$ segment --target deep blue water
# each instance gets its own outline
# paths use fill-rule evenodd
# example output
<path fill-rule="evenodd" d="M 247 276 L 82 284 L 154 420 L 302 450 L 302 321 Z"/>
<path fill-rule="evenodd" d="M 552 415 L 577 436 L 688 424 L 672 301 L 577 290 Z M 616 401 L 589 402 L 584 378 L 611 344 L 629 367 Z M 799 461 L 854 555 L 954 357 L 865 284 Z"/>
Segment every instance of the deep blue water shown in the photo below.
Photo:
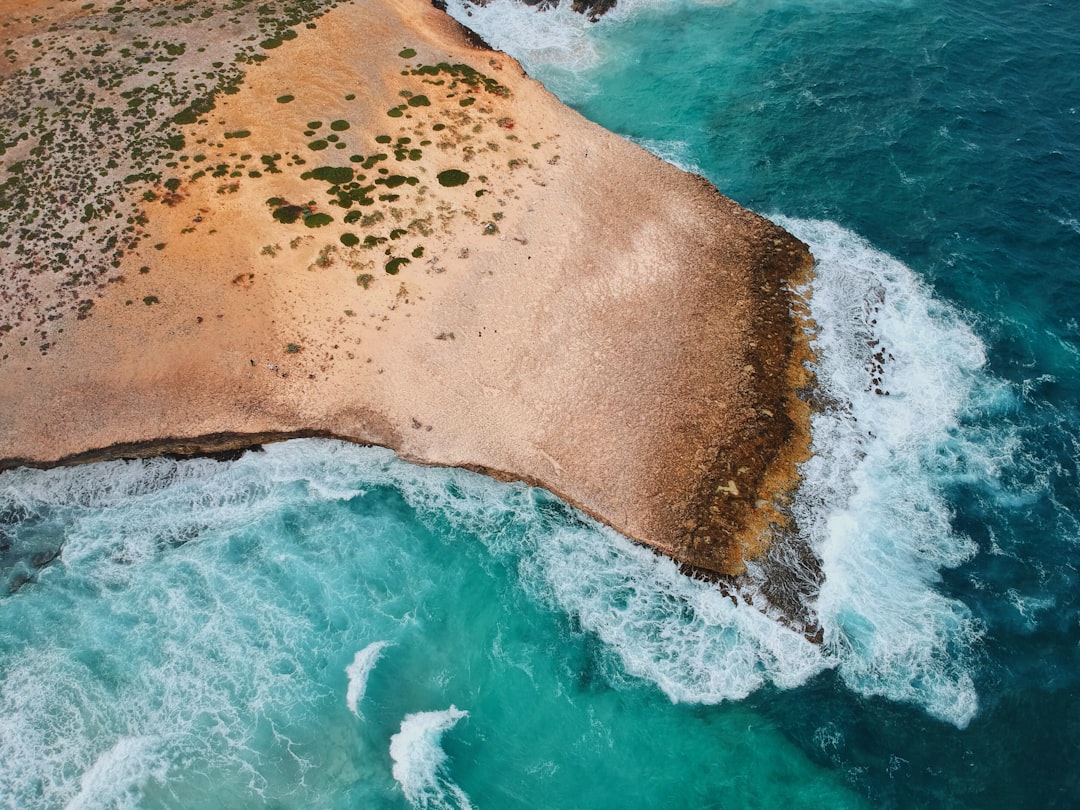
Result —
<path fill-rule="evenodd" d="M 817 648 L 748 607 L 737 606 L 539 492 L 461 472 L 412 468 L 386 453 L 323 442 L 293 442 L 229 463 L 162 461 L 0 475 L 0 522 L 9 582 L 31 573 L 34 554 L 61 556 L 0 603 L 0 807 L 1074 807 L 1080 804 L 1080 506 L 1077 488 L 1080 333 L 1076 271 L 1080 249 L 1080 7 L 1072 3 L 629 2 L 594 27 L 563 10 L 541 14 L 495 1 L 462 17 L 588 117 L 707 177 L 732 198 L 780 222 L 810 244 L 819 264 L 810 297 L 822 389 L 840 405 L 819 415 L 797 510 L 827 577 L 817 604 L 826 643 Z M 876 395 L 869 370 L 874 340 L 887 358 Z"/>

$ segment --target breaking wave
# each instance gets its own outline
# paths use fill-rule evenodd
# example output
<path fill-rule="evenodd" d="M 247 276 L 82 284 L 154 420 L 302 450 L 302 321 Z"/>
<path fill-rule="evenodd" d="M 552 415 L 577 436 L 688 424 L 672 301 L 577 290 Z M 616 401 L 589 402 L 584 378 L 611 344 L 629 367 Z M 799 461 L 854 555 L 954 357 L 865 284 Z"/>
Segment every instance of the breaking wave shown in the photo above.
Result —
<path fill-rule="evenodd" d="M 451 705 L 448 710 L 408 714 L 402 722 L 400 731 L 391 738 L 390 755 L 393 761 L 393 775 L 411 805 L 419 810 L 472 810 L 467 795 L 447 776 L 447 756 L 441 745 L 443 735 L 469 714 Z"/>

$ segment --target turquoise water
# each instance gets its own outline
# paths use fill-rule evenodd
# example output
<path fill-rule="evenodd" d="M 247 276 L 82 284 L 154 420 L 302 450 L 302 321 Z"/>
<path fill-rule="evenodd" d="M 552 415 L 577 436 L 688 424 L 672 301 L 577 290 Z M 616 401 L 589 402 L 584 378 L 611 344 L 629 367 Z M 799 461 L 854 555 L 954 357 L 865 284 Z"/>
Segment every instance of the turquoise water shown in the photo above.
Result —
<path fill-rule="evenodd" d="M 1080 6 L 1044 3 L 628 2 L 595 27 L 561 10 L 541 15 L 494 0 L 485 8 L 454 10 L 590 118 L 709 178 L 733 198 L 779 221 L 810 244 L 819 264 L 810 299 L 827 408 L 814 422 L 815 452 L 796 506 L 807 541 L 820 556 L 827 579 L 816 602 L 826 642 L 816 647 L 745 605 L 737 606 L 538 491 L 456 471 L 412 468 L 383 451 L 315 441 L 285 443 L 228 463 L 158 461 L 0 474 L 0 566 L 12 592 L 0 597 L 0 806 L 13 808 L 380 807 L 1074 807 L 1080 802 L 1080 500 L 1077 490 L 1080 319 L 1076 311 L 1080 225 Z"/>

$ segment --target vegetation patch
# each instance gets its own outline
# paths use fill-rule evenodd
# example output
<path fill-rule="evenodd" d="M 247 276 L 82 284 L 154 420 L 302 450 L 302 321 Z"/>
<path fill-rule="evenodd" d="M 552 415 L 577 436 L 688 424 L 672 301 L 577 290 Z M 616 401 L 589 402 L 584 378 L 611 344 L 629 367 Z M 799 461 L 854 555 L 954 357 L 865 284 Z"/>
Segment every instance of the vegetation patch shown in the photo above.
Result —
<path fill-rule="evenodd" d="M 301 206 L 289 205 L 284 205 L 275 209 L 272 214 L 274 219 L 284 224 L 291 224 L 296 222 L 302 215 L 304 210 Z"/>
<path fill-rule="evenodd" d="M 396 275 L 400 272 L 400 268 L 405 265 L 410 263 L 410 259 L 406 257 L 398 257 L 390 260 L 385 266 L 385 273 L 392 275 Z"/>
<path fill-rule="evenodd" d="M 422 169 L 413 169 L 425 179 L 399 173 L 408 169 L 393 163 L 420 161 L 433 140 L 449 150 L 455 137 L 423 140 L 425 133 L 448 131 L 456 137 L 458 149 L 473 138 L 465 132 L 477 122 L 468 113 L 448 110 L 443 123 L 416 111 L 467 98 L 488 117 L 485 94 L 509 95 L 497 81 L 464 64 L 419 65 L 416 60 L 400 64 L 406 83 L 388 117 L 418 119 L 402 122 L 412 138 L 388 133 L 374 139 L 388 154 L 355 155 L 239 154 L 244 146 L 232 142 L 252 137 L 251 129 L 182 133 L 181 127 L 201 122 L 213 127 L 218 96 L 239 93 L 246 70 L 296 35 L 293 27 L 311 21 L 340 0 L 174 0 L 173 3 L 111 0 L 124 21 L 87 17 L 88 25 L 62 41 L 71 46 L 68 70 L 49 86 L 35 80 L 44 76 L 23 70 L 6 78 L 0 95 L 0 208 L 9 230 L 0 229 L 0 256 L 30 267 L 53 267 L 64 278 L 63 266 L 85 268 L 69 286 L 83 286 L 99 281 L 95 263 L 103 268 L 152 245 L 144 229 L 148 221 L 137 206 L 182 201 L 188 184 L 208 176 L 216 178 L 208 190 L 221 193 L 237 190 L 244 176 L 262 183 L 284 173 L 317 182 L 308 191 L 291 191 L 296 202 L 277 197 L 267 200 L 271 217 L 282 224 L 319 228 L 344 219 L 347 232 L 332 227 L 322 242 L 345 248 L 377 248 L 385 270 L 390 276 L 425 254 L 410 235 L 425 232 L 408 221 L 417 215 L 407 184 L 423 194 L 431 178 Z M 351 123 L 345 119 L 307 122 L 304 143 L 314 152 L 346 149 Z M 204 29 L 226 29 L 233 52 L 209 48 Z M 465 186 L 471 175 L 455 167 L 438 175 L 440 186 Z M 109 190 L 99 178 L 126 178 L 129 189 Z M 50 240 L 47 253 L 44 248 L 24 256 L 20 245 Z M 64 294 L 64 308 L 74 310 L 85 297 Z M 160 43 L 146 35 L 152 28 L 171 28 Z M 283 105 L 298 99 L 292 92 L 275 97 Z M 402 48 L 400 58 L 415 60 L 416 49 Z M 423 80 L 436 98 L 415 92 Z M 274 257 L 277 245 L 264 247 L 264 256 Z M 190 35 L 178 26 L 191 17 Z M 23 118 L 1 114 L 18 108 Z M 61 167 L 70 165 L 71 178 L 61 175 Z M 44 172 L 42 156 L 54 155 Z M 377 261 L 364 268 L 377 275 Z M 348 101 L 357 97 L 355 92 L 343 94 Z M 478 225 L 476 212 L 465 212 Z M 314 242 L 314 234 L 297 238 Z M 62 28 L 53 39 L 67 36 Z"/>
<path fill-rule="evenodd" d="M 314 169 L 309 173 L 311 178 L 328 182 L 334 185 L 343 185 L 352 182 L 355 176 L 354 170 L 349 167 L 341 167 L 325 166 Z"/>
<path fill-rule="evenodd" d="M 313 213 L 305 216 L 304 221 L 305 226 L 309 228 L 316 228 L 325 226 L 333 222 L 333 217 L 325 213 Z"/>
<path fill-rule="evenodd" d="M 441 62 L 435 65 L 422 65 L 410 72 L 415 76 L 434 77 L 444 75 L 452 80 L 447 89 L 454 89 L 459 85 L 463 85 L 477 89 L 482 89 L 489 93 L 502 97 L 509 97 L 510 93 L 508 88 L 502 85 L 496 80 L 487 76 L 468 65 L 462 64 L 451 64 L 447 62 Z"/>
<path fill-rule="evenodd" d="M 451 187 L 462 186 L 469 180 L 469 176 L 466 172 L 455 169 L 450 169 L 439 173 L 436 178 L 440 184 L 445 187 Z"/>

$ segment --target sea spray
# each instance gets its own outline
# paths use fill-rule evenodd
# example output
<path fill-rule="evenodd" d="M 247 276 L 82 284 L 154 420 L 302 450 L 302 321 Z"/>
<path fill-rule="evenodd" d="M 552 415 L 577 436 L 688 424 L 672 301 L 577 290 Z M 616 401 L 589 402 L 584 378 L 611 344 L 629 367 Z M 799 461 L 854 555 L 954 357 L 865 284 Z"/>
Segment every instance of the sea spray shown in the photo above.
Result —
<path fill-rule="evenodd" d="M 319 705 L 319 692 L 313 688 L 308 638 L 329 628 L 319 591 L 335 591 L 333 571 L 313 576 L 307 566 L 320 563 L 288 551 L 259 560 L 260 536 L 288 500 L 266 476 L 237 475 L 231 466 L 203 460 L 182 462 L 160 459 L 43 471 L 17 470 L 2 474 L 0 488 L 6 500 L 22 504 L 33 526 L 47 523 L 57 528 L 62 556 L 16 593 L 0 599 L 0 717 L 0 807 L 45 808 L 81 801 L 88 807 L 113 806 L 99 798 L 103 783 L 120 785 L 120 774 L 136 774 L 141 755 L 154 776 L 169 762 L 172 806 L 198 807 L 212 782 L 221 807 L 237 797 L 277 792 L 281 784 L 301 785 L 310 766 L 299 743 L 312 732 L 296 724 L 295 717 Z M 101 740 L 119 740 L 113 752 L 101 754 Z M 17 526 L 12 541 L 17 548 L 21 541 Z M 140 788 L 137 778 L 123 796 Z"/>
<path fill-rule="evenodd" d="M 765 683 L 797 684 L 819 670 L 834 666 L 852 690 L 918 704 L 935 716 L 964 727 L 979 706 L 970 670 L 981 628 L 964 604 L 940 591 L 940 571 L 963 563 L 975 553 L 975 543 L 953 529 L 945 489 L 958 480 L 989 482 L 998 474 L 998 459 L 1011 456 L 1008 433 L 970 435 L 960 422 L 1001 395 L 1001 387 L 984 371 L 985 349 L 959 312 L 933 295 L 911 270 L 835 223 L 775 218 L 809 244 L 819 264 L 808 304 L 817 325 L 819 400 L 827 405 L 812 423 L 813 458 L 803 469 L 805 481 L 794 507 L 802 535 L 798 542 L 823 559 L 824 584 L 818 594 L 815 572 L 807 572 L 805 617 L 818 616 L 825 642 L 817 654 L 805 652 L 792 638 L 753 626 L 750 616 L 717 608 L 706 615 L 725 617 L 713 628 L 730 627 L 731 633 L 687 632 L 693 620 L 671 636 L 674 600 L 658 599 L 669 587 L 628 589 L 645 602 L 667 603 L 666 637 L 682 640 L 670 650 L 652 649 L 638 611 L 604 605 L 616 588 L 588 586 L 552 562 L 535 578 L 548 583 L 547 594 L 615 649 L 627 670 L 653 681 L 672 699 L 708 702 L 741 696 Z M 531 68 L 567 102 L 612 113 L 589 100 L 604 80 L 596 75 L 608 64 L 620 78 L 609 81 L 621 100 L 654 80 L 664 87 L 686 83 L 686 103 L 665 104 L 663 121 L 614 119 L 632 129 L 633 140 L 679 166 L 706 174 L 714 159 L 700 143 L 702 110 L 695 105 L 715 100 L 711 91 L 696 88 L 716 63 L 695 57 L 661 67 L 648 60 L 624 74 L 628 54 L 610 49 L 622 40 L 611 34 L 652 4 L 675 14 L 676 3 L 624 3 L 592 29 L 581 17 L 551 15 L 496 1 L 479 10 L 460 2 L 450 11 Z M 651 28 L 643 38 L 652 53 L 682 43 L 682 33 L 666 32 L 670 40 L 653 41 Z M 731 13 L 706 17 L 741 31 L 747 14 L 733 5 Z M 733 639 L 732 649 L 718 656 L 716 637 Z M 739 125 L 752 130 L 764 100 L 754 98 L 754 118 Z M 707 38 L 685 39 L 708 50 Z M 768 590 L 749 579 L 748 592 Z"/>
<path fill-rule="evenodd" d="M 529 711 L 534 735 L 547 727 L 552 711 L 571 724 L 579 722 L 577 703 L 612 694 L 636 701 L 712 704 L 741 698 L 767 684 L 789 689 L 837 663 L 838 656 L 744 604 L 735 605 L 713 586 L 684 577 L 673 563 L 596 524 L 546 492 L 520 484 L 501 484 L 471 472 L 410 466 L 386 451 L 327 440 L 276 444 L 227 464 L 196 461 L 115 462 L 98 466 L 99 475 L 126 481 L 131 498 L 116 489 L 107 507 L 72 505 L 85 496 L 83 471 L 16 471 L 0 479 L 29 512 L 56 522 L 80 553 L 64 553 L 31 584 L 0 601 L 0 711 L 14 722 L 0 724 L 0 788 L 21 808 L 62 806 L 81 792 L 79 777 L 100 758 L 99 738 L 158 737 L 169 768 L 168 807 L 206 807 L 210 783 L 219 802 L 288 796 L 297 807 L 350 783 L 349 800 L 378 804 L 395 783 L 381 751 L 402 717 L 420 703 L 478 701 L 485 709 L 483 734 L 493 733 L 489 687 L 515 688 L 500 699 L 498 712 L 518 713 L 517 689 L 538 705 Z M 352 681 L 358 714 L 363 670 L 375 661 L 372 637 L 397 645 L 394 663 L 402 685 L 364 708 L 365 723 L 342 711 L 341 673 L 357 664 Z M 166 515 L 188 526 L 192 497 L 200 498 L 200 525 L 179 544 Z M 582 754 L 608 750 L 603 723 Z M 546 757 L 570 743 L 555 727 Z M 444 772 L 443 801 L 461 804 Z M 154 514 L 141 535 L 130 523 Z M 153 490 L 135 474 L 141 468 L 158 484 Z M 354 497 L 322 497 L 327 487 Z"/>
<path fill-rule="evenodd" d="M 569 3 L 562 3 L 539 14 L 525 4 L 504 0 L 488 3 L 476 4 L 463 0 L 447 0 L 447 12 L 484 38 L 492 47 L 513 54 L 529 72 L 541 69 L 571 75 L 596 66 L 599 56 L 589 32 L 591 24 L 586 16 L 573 12 Z"/>
<path fill-rule="evenodd" d="M 363 716 L 358 707 L 365 697 L 369 675 L 381 657 L 383 650 L 391 644 L 385 641 L 378 641 L 370 644 L 356 653 L 352 662 L 347 666 L 345 671 L 348 679 L 346 702 L 348 709 L 357 717 Z"/>
<path fill-rule="evenodd" d="M 410 804 L 418 810 L 466 810 L 471 807 L 467 795 L 447 775 L 447 756 L 441 745 L 443 735 L 469 714 L 451 705 L 447 710 L 409 714 L 402 721 L 400 731 L 391 738 L 389 750 L 393 765 L 392 772 Z"/>
<path fill-rule="evenodd" d="M 968 724 L 979 706 L 971 674 L 971 650 L 981 631 L 964 604 L 940 592 L 940 569 L 958 566 L 977 551 L 972 541 L 954 531 L 943 488 L 957 476 L 993 477 L 996 458 L 1007 455 L 1008 436 L 970 438 L 964 427 L 964 413 L 979 408 L 978 397 L 997 395 L 986 372 L 983 345 L 955 309 L 935 297 L 910 269 L 835 223 L 775 217 L 777 222 L 808 243 L 817 261 L 809 308 L 818 328 L 813 339 L 823 408 L 812 418 L 813 458 L 802 467 L 803 481 L 794 509 L 800 526 L 822 559 L 825 578 L 816 605 L 829 654 L 836 657 L 843 681 L 858 692 L 918 703 L 932 714 L 962 727 Z"/>
<path fill-rule="evenodd" d="M 417 511 L 418 517 L 434 526 L 446 522 L 479 538 L 493 555 L 516 568 L 521 586 L 536 599 L 557 608 L 606 643 L 605 656 L 614 655 L 621 665 L 610 670 L 617 681 L 627 673 L 657 685 L 672 702 L 710 703 L 743 698 L 767 682 L 788 689 L 832 665 L 802 633 L 782 625 L 747 604 L 734 604 L 713 585 L 686 577 L 671 560 L 664 558 L 584 516 L 546 492 L 520 484 L 500 485 L 471 472 L 404 465 L 385 450 L 363 450 L 327 443 L 323 463 L 362 452 L 372 463 L 355 470 L 365 486 L 392 485 Z M 267 449 L 271 456 L 295 458 L 298 444 Z M 307 474 L 322 476 L 332 473 L 309 468 Z"/>
<path fill-rule="evenodd" d="M 126 737 L 119 740 L 109 749 L 101 754 L 91 767 L 81 775 L 79 793 L 65 805 L 65 810 L 97 810 L 104 808 L 111 810 L 134 810 L 143 806 L 142 791 L 152 779 L 164 784 L 168 768 L 167 762 L 161 751 L 161 740 L 153 737 Z"/>

